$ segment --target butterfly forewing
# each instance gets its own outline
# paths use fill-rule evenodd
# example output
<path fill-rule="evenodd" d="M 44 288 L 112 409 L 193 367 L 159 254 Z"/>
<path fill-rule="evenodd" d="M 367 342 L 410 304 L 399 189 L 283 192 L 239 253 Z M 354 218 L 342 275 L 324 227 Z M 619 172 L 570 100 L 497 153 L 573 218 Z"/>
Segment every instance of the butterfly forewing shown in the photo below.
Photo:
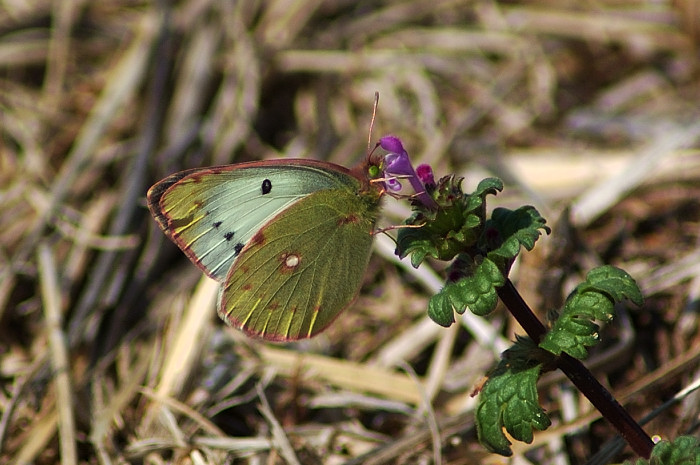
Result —
<path fill-rule="evenodd" d="M 162 228 L 193 262 L 215 280 L 223 282 L 238 256 L 254 235 L 265 225 L 297 202 L 315 192 L 326 190 L 336 190 L 360 189 L 360 182 L 346 169 L 336 165 L 308 160 L 275 160 L 264 162 L 256 162 L 206 169 L 192 170 L 172 175 L 153 186 L 148 193 L 149 207 Z"/>
<path fill-rule="evenodd" d="M 324 190 L 309 195 L 285 209 L 256 233 L 234 263 L 221 290 L 219 313 L 222 318 L 251 335 L 271 340 L 293 340 L 312 336 L 326 327 L 353 299 L 359 290 L 371 250 L 372 232 L 379 206 L 379 196 L 374 193 L 359 193 L 359 181 L 342 189 Z"/>

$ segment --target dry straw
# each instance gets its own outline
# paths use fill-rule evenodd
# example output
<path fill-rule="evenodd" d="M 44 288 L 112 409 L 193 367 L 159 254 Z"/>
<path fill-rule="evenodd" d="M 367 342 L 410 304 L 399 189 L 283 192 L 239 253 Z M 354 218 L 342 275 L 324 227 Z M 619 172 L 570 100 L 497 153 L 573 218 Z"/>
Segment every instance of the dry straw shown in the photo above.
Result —
<path fill-rule="evenodd" d="M 603 328 L 605 343 L 590 364 L 638 418 L 682 390 L 697 373 L 698 246 L 700 235 L 698 122 L 697 1 L 510 2 L 441 0 L 396 2 L 308 1 L 66 2 L 4 2 L 0 8 L 0 384 L 0 463 L 427 463 L 494 463 L 475 443 L 470 394 L 516 328 L 499 314 L 488 320 L 469 317 L 447 331 L 434 325 L 424 316 L 428 297 L 440 286 L 439 263 L 414 272 L 390 260 L 392 245 L 380 244 L 367 273 L 363 296 L 327 332 L 312 341 L 276 347 L 247 340 L 215 318 L 215 290 L 163 238 L 144 207 L 147 186 L 176 170 L 215 164 L 291 156 L 325 159 L 350 166 L 362 158 L 375 90 L 381 94 L 375 137 L 389 132 L 401 137 L 415 161 L 430 163 L 438 175 L 455 171 L 470 189 L 484 176 L 500 176 L 508 186 L 496 205 L 535 204 L 555 230 L 515 267 L 515 277 L 532 306 L 545 312 L 556 306 L 585 267 L 604 261 L 627 267 L 641 282 L 649 303 L 615 327 Z M 560 397 L 561 379 L 545 378 L 543 401 L 556 426 L 516 449 L 520 461 L 545 464 L 583 461 L 611 432 L 604 427 L 588 428 L 598 416 L 574 395 Z M 697 414 L 697 401 L 686 408 L 662 414 L 651 430 L 672 437 L 685 432 Z M 392 225 L 405 218 L 406 206 L 387 200 L 383 224 Z"/>

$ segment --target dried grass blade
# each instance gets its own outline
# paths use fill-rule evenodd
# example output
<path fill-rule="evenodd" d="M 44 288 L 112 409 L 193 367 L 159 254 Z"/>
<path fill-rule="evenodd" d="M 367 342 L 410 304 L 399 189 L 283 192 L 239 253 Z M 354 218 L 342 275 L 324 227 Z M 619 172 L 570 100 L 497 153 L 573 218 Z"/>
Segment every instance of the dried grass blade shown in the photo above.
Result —
<path fill-rule="evenodd" d="M 41 290 L 51 356 L 51 361 L 56 383 L 56 403 L 58 414 L 58 423 L 61 463 L 68 465 L 77 463 L 77 454 L 75 420 L 73 415 L 74 409 L 74 396 L 72 383 L 70 377 L 70 367 L 66 336 L 62 329 L 61 300 L 61 294 L 58 282 L 58 273 L 53 255 L 47 244 L 41 243 L 38 250 Z"/>

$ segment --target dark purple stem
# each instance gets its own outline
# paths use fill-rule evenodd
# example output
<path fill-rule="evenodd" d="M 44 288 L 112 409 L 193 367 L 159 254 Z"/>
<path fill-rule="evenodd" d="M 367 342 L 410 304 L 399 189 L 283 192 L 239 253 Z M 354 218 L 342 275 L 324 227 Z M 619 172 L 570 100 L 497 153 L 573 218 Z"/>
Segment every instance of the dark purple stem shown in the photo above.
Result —
<path fill-rule="evenodd" d="M 616 400 L 605 387 L 601 385 L 586 367 L 578 360 L 563 352 L 557 359 L 557 365 L 573 383 L 617 430 L 638 455 L 646 459 L 650 457 L 654 443 L 641 427 Z M 499 297 L 526 332 L 538 344 L 544 336 L 547 330 L 522 298 L 510 280 L 507 278 L 505 285 L 497 290 Z"/>

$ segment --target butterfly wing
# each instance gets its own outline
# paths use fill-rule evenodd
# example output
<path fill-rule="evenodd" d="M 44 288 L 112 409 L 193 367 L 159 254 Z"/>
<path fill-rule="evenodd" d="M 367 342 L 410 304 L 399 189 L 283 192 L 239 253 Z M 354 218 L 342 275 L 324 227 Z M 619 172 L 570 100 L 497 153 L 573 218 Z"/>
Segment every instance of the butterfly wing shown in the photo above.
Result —
<path fill-rule="evenodd" d="M 256 233 L 242 251 L 234 263 L 221 290 L 219 314 L 226 321 L 250 335 L 270 340 L 294 340 L 312 336 L 327 327 L 354 298 L 359 290 L 371 251 L 372 233 L 379 208 L 379 195 L 373 191 L 362 192 L 359 181 L 354 180 L 342 188 L 318 191 L 305 197 L 282 211 Z"/>
<path fill-rule="evenodd" d="M 203 169 L 196 169 L 174 174 L 154 185 L 148 192 L 148 206 L 162 229 L 175 242 L 191 261 L 213 279 L 223 282 L 237 257 L 255 234 L 268 222 L 295 203 L 315 192 L 329 190 L 359 189 L 361 184 L 346 168 L 328 163 L 310 160 L 288 159 L 246 163 Z"/>

